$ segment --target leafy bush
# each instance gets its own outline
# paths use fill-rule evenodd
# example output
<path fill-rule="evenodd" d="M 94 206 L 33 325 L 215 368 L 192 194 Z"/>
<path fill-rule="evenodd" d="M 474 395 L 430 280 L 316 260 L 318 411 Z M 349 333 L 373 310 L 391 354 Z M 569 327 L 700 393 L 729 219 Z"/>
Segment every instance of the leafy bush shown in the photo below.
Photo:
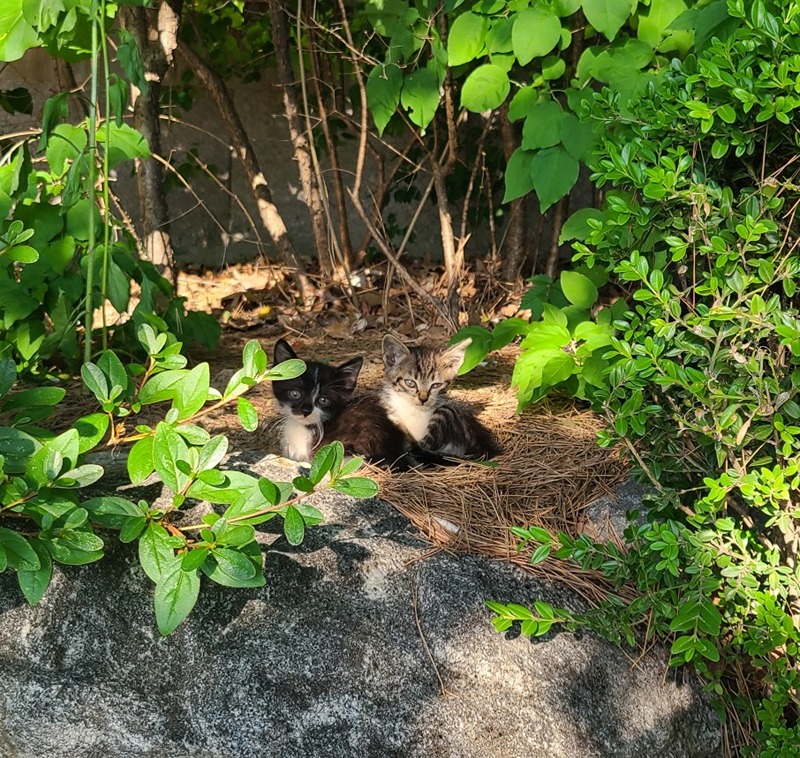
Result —
<path fill-rule="evenodd" d="M 113 351 L 105 351 L 97 362 L 83 365 L 84 383 L 100 403 L 101 411 L 79 419 L 72 429 L 56 436 L 37 426 L 65 396 L 63 388 L 39 387 L 9 394 L 17 372 L 11 360 L 0 361 L 0 415 L 7 425 L 0 428 L 0 568 L 15 570 L 24 595 L 32 605 L 40 601 L 51 579 L 53 562 L 69 565 L 87 564 L 102 558 L 104 542 L 96 530 L 118 529 L 121 542 L 138 541 L 138 556 L 145 574 L 155 583 L 155 614 L 161 634 L 170 634 L 192 610 L 199 594 L 201 574 L 226 587 L 254 587 L 264 585 L 262 552 L 255 539 L 255 526 L 277 516 L 283 517 L 286 540 L 295 545 L 303 541 L 305 529 L 323 521 L 319 510 L 303 502 L 328 477 L 326 485 L 356 497 L 372 497 L 378 490 L 373 481 L 353 475 L 361 465 L 359 458 L 344 463 L 341 443 L 334 443 L 318 451 L 308 475 L 296 477 L 292 483 L 277 482 L 219 468 L 229 448 L 226 436 L 212 436 L 194 422 L 210 411 L 235 402 L 242 427 L 252 432 L 259 424 L 255 409 L 243 394 L 260 382 L 295 377 L 306 369 L 302 361 L 287 361 L 268 370 L 266 353 L 254 340 L 245 347 L 242 367 L 233 375 L 222 394 L 210 387 L 207 362 L 186 370 L 186 360 L 180 353 L 181 343 L 144 325 L 138 333 L 148 357 L 147 364 L 124 365 Z M 131 484 L 142 484 L 153 472 L 173 495 L 168 507 L 156 507 L 141 499 L 137 504 L 118 496 L 81 497 L 80 491 L 98 482 L 105 475 L 101 465 L 83 462 L 85 454 L 97 447 L 108 434 L 108 444 L 134 443 L 126 462 Z M 144 405 L 171 403 L 162 421 L 153 426 L 139 425 L 126 437 L 117 428 L 118 420 L 139 412 Z M 187 523 L 180 509 L 188 502 L 200 500 L 225 507 L 222 513 L 211 512 L 195 524 Z"/>
<path fill-rule="evenodd" d="M 516 387 L 520 409 L 544 397 L 555 388 L 587 401 L 597 389 L 605 385 L 604 372 L 609 364 L 604 355 L 613 335 L 612 320 L 626 311 L 625 303 L 621 299 L 608 307 L 597 307 L 598 290 L 608 279 L 604 270 L 585 267 L 561 272 L 558 283 L 545 275 L 534 276 L 529 280 L 532 286 L 521 300 L 520 310 L 531 312 L 530 321 L 517 317 L 502 321 L 491 331 L 480 325 L 465 327 L 451 339 L 451 344 L 470 337 L 472 341 L 459 373 L 467 373 L 492 351 L 500 349 L 521 336 L 520 353 L 512 377 L 512 385 Z"/>
<path fill-rule="evenodd" d="M 800 443 L 800 324 L 796 296 L 799 265 L 796 213 L 800 198 L 794 165 L 800 143 L 794 124 L 800 105 L 795 83 L 800 75 L 800 15 L 795 4 L 784 0 L 708 4 L 721 19 L 697 53 L 652 73 L 642 97 L 625 100 L 611 87 L 584 99 L 583 120 L 593 124 L 598 144 L 590 163 L 596 183 L 606 188 L 603 212 L 587 221 L 583 241 L 575 244 L 579 260 L 605 268 L 630 297 L 629 311 L 615 322 L 616 333 L 604 355 L 606 381 L 589 393 L 611 426 L 600 438 L 603 445 L 622 443 L 634 453 L 639 470 L 656 488 L 645 524 L 628 526 L 628 550 L 537 530 L 521 530 L 519 537 L 540 543 L 537 561 L 551 553 L 603 571 L 612 581 L 637 588 L 640 597 L 628 605 L 613 595 L 599 608 L 586 614 L 494 605 L 498 630 L 519 619 L 526 634 L 539 634 L 556 620 L 570 626 L 585 624 L 614 639 L 632 642 L 637 633 L 671 640 L 672 664 L 693 663 L 712 689 L 740 712 L 742 752 L 771 756 L 795 756 L 800 739 L 800 561 L 799 459 Z M 725 691 L 727 671 L 746 670 L 752 691 Z"/>
<path fill-rule="evenodd" d="M 55 361 L 76 371 L 81 352 L 79 323 L 84 319 L 84 332 L 91 330 L 94 310 L 108 303 L 120 314 L 129 314 L 128 324 L 115 329 L 116 345 L 137 348 L 135 330 L 144 323 L 180 334 L 185 342 L 197 341 L 211 348 L 219 338 L 219 325 L 209 314 L 186 314 L 172 287 L 148 261 L 140 260 L 135 242 L 125 221 L 111 213 L 110 175 L 132 170 L 132 161 L 149 158 L 151 152 L 142 134 L 123 122 L 132 82 L 147 87 L 138 50 L 126 31 L 118 29 L 117 61 L 128 80 L 113 73 L 103 77 L 108 96 L 101 125 L 97 125 L 97 103 L 89 102 L 89 117 L 77 124 L 61 123 L 67 118 L 69 98 L 80 99 L 80 94 L 60 92 L 45 102 L 38 142 L 31 138 L 7 144 L 0 170 L 0 355 L 11 358 L 20 372 L 48 370 Z M 96 85 L 102 75 L 97 71 L 98 44 L 90 45 L 92 25 L 102 26 L 115 15 L 118 7 L 85 0 L 68 3 L 40 4 L 11 0 L 9 12 L 0 19 L 0 61 L 17 60 L 28 48 L 45 45 L 53 55 L 72 62 L 94 56 L 92 75 Z M 133 282 L 138 288 L 136 307 L 130 308 Z"/>

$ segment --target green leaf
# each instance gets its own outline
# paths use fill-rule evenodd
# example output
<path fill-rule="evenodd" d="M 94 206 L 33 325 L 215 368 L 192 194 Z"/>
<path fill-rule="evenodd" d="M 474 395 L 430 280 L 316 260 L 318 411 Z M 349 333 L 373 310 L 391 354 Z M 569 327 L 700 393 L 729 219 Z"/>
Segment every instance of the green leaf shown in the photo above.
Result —
<path fill-rule="evenodd" d="M 533 179 L 531 165 L 535 152 L 518 148 L 512 154 L 506 166 L 505 177 L 505 192 L 502 203 L 507 203 L 529 194 L 533 189 Z"/>
<path fill-rule="evenodd" d="M 377 483 L 370 479 L 363 477 L 352 477 L 344 479 L 340 479 L 335 482 L 333 486 L 336 490 L 355 498 L 371 498 L 377 496 L 379 489 Z"/>
<path fill-rule="evenodd" d="M 631 14 L 632 8 L 631 0 L 583 0 L 583 11 L 589 23 L 598 31 L 605 35 L 612 42 Z"/>
<path fill-rule="evenodd" d="M 293 479 L 293 487 L 303 492 L 310 493 L 314 491 L 315 485 L 308 477 L 304 476 L 298 476 Z"/>
<path fill-rule="evenodd" d="M 519 63 L 524 66 L 536 57 L 541 57 L 547 54 L 558 44 L 561 34 L 561 24 L 558 18 L 550 9 L 543 7 L 536 7 L 521 11 L 515 21 L 512 33 L 513 49 Z"/>
<path fill-rule="evenodd" d="M 96 413 L 82 417 L 76 421 L 74 427 L 79 436 L 78 451 L 81 455 L 93 449 L 98 445 L 105 435 L 108 429 L 110 421 L 108 415 L 104 413 Z"/>
<path fill-rule="evenodd" d="M 2 257 L 9 261 L 18 262 L 26 264 L 35 263 L 39 258 L 38 252 L 32 247 L 25 245 L 19 245 L 4 249 Z"/>
<path fill-rule="evenodd" d="M 252 579 L 256 574 L 256 568 L 248 557 L 242 553 L 232 549 L 226 548 L 215 548 L 212 552 L 220 571 L 237 580 L 245 580 Z"/>
<path fill-rule="evenodd" d="M 150 158 L 150 150 L 146 140 L 140 132 L 126 124 L 108 123 L 109 130 L 108 153 L 110 168 L 116 168 L 119 164 L 129 160 Z M 105 148 L 106 136 L 106 129 L 98 129 L 97 136 L 97 142 Z"/>
<path fill-rule="evenodd" d="M 711 149 L 712 158 L 719 159 L 725 156 L 729 148 L 729 139 L 721 137 L 714 140 Z"/>
<path fill-rule="evenodd" d="M 138 538 L 144 529 L 147 523 L 147 519 L 143 516 L 138 516 L 134 518 L 128 519 L 121 528 L 119 537 L 120 541 L 127 544 Z"/>
<path fill-rule="evenodd" d="M 424 68 L 415 71 L 405 77 L 401 97 L 401 104 L 407 110 L 410 120 L 424 131 L 432 120 L 438 106 L 440 94 L 438 76 L 432 69 Z"/>
<path fill-rule="evenodd" d="M 533 553 L 530 560 L 530 565 L 536 565 L 542 562 L 548 558 L 550 554 L 551 548 L 549 544 L 540 544 Z"/>
<path fill-rule="evenodd" d="M 541 383 L 544 388 L 548 388 L 554 386 L 570 377 L 574 373 L 575 367 L 575 362 L 573 356 L 562 352 L 561 354 L 552 356 L 543 366 Z"/>
<path fill-rule="evenodd" d="M 166 401 L 174 401 L 180 392 L 180 385 L 189 372 L 184 369 L 175 369 L 162 372 L 151 377 L 140 390 L 138 398 L 143 405 Z"/>
<path fill-rule="evenodd" d="M 591 220 L 603 221 L 606 215 L 600 210 L 593 208 L 584 208 L 572 214 L 562 226 L 558 242 L 562 244 L 567 241 L 575 239 L 584 241 L 588 238 L 591 231 L 588 221 Z"/>
<path fill-rule="evenodd" d="M 486 64 L 479 67 L 469 74 L 463 85 L 461 93 L 461 105 L 469 111 L 480 113 L 498 108 L 506 99 L 510 91 L 510 82 L 506 73 L 501 67 L 493 64 Z"/>
<path fill-rule="evenodd" d="M 466 349 L 464 359 L 458 371 L 458 375 L 463 375 L 467 373 L 477 366 L 487 355 L 492 349 L 492 334 L 485 328 L 479 325 L 472 325 L 459 330 L 448 342 L 449 345 L 454 345 L 467 339 L 471 339 L 471 343 Z"/>
<path fill-rule="evenodd" d="M 102 403 L 109 402 L 109 389 L 106 377 L 100 368 L 95 363 L 87 362 L 81 368 L 81 374 L 83 381 L 86 386 L 96 397 Z"/>
<path fill-rule="evenodd" d="M 366 83 L 366 88 L 368 105 L 379 135 L 381 135 L 399 106 L 403 80 L 402 70 L 394 64 L 376 66 L 370 73 Z"/>
<path fill-rule="evenodd" d="M 590 125 L 581 122 L 574 114 L 566 114 L 561 124 L 561 140 L 566 150 L 576 159 L 586 163 L 591 157 L 595 142 L 595 137 Z"/>
<path fill-rule="evenodd" d="M 46 146 L 46 156 L 52 172 L 58 176 L 63 175 L 67 166 L 67 161 L 72 162 L 81 155 L 86 148 L 88 139 L 86 129 L 82 127 L 69 124 L 59 124 L 53 128 Z M 66 103 L 63 102 L 64 114 L 66 116 Z M 54 118 L 59 114 L 53 114 Z M 83 168 L 78 165 L 78 169 Z"/>
<path fill-rule="evenodd" d="M 578 307 L 587 309 L 592 307 L 597 300 L 598 294 L 597 288 L 591 280 L 586 276 L 575 271 L 563 270 L 560 276 L 560 284 L 565 297 L 574 305 Z"/>
<path fill-rule="evenodd" d="M 23 0 L 4 0 L 0 5 L 0 61 L 8 63 L 20 59 L 27 50 L 40 45 L 40 40 L 36 31 L 25 19 L 23 13 Z"/>
<path fill-rule="evenodd" d="M 454 67 L 471 61 L 478 57 L 484 49 L 488 23 L 488 19 L 484 16 L 471 12 L 467 12 L 456 18 L 449 31 L 447 45 L 449 65 Z"/>
<path fill-rule="evenodd" d="M 240 396 L 237 400 L 237 412 L 240 422 L 245 430 L 249 432 L 255 431 L 258 427 L 258 415 L 256 410 L 252 403 L 246 398 Z"/>
<path fill-rule="evenodd" d="M 19 585 L 26 599 L 30 605 L 38 604 L 50 583 L 52 576 L 52 562 L 49 552 L 39 539 L 32 539 L 30 545 L 38 556 L 40 565 L 38 569 L 17 568 L 17 576 Z"/>
<path fill-rule="evenodd" d="M 63 471 L 65 460 L 68 468 L 76 464 L 79 453 L 79 441 L 78 432 L 72 429 L 46 442 L 29 461 L 25 472 L 26 476 L 39 488 L 48 485 Z"/>
<path fill-rule="evenodd" d="M 565 115 L 560 105 L 553 101 L 547 101 L 533 106 L 529 109 L 527 117 L 523 126 L 522 147 L 525 150 L 533 150 L 551 147 L 558 144 L 561 140 L 561 126 Z"/>
<path fill-rule="evenodd" d="M 0 361 L 0 398 L 5 397 L 13 385 L 16 380 L 16 366 L 14 362 L 11 358 L 6 358 Z"/>
<path fill-rule="evenodd" d="M 358 457 L 354 457 L 344 463 L 339 473 L 339 477 L 344 477 L 356 472 L 358 470 L 363 466 L 364 462 L 363 458 Z M 298 509 L 302 510 L 298 505 Z"/>
<path fill-rule="evenodd" d="M 344 448 L 340 442 L 336 441 L 325 446 L 315 453 L 312 461 L 308 478 L 315 487 L 322 480 L 325 475 L 332 471 L 336 472 L 341 466 L 344 454 Z"/>
<path fill-rule="evenodd" d="M 554 12 L 560 17 L 564 17 L 569 16 L 576 12 L 580 9 L 582 0 L 552 0 L 551 5 Z"/>
<path fill-rule="evenodd" d="M 305 524 L 301 515 L 293 505 L 288 505 L 284 517 L 284 533 L 289 544 L 296 546 L 302 543 L 304 536 L 305 528 Z M 340 481 L 335 484 L 340 484 Z"/>
<path fill-rule="evenodd" d="M 86 487 L 96 482 L 104 476 L 104 470 L 102 466 L 94 464 L 82 464 L 62 475 L 53 482 L 53 486 L 60 488 L 77 489 Z"/>
<path fill-rule="evenodd" d="M 526 117 L 532 108 L 534 108 L 538 103 L 540 95 L 537 89 L 532 86 L 527 86 L 519 89 L 512 99 L 509 106 L 508 117 L 512 123 Z"/>
<path fill-rule="evenodd" d="M 40 563 L 37 552 L 33 549 L 29 541 L 23 536 L 16 532 L 4 527 L 0 527 L 0 544 L 5 550 L 8 565 L 17 570 L 21 568 L 34 571 L 40 568 Z"/>
<path fill-rule="evenodd" d="M 97 365 L 109 379 L 111 388 L 120 387 L 123 392 L 128 389 L 129 377 L 122 363 L 116 354 L 110 350 L 105 350 L 97 361 Z"/>
<path fill-rule="evenodd" d="M 169 535 L 165 528 L 158 523 L 150 522 L 139 540 L 138 554 L 141 565 L 146 574 L 153 582 L 158 583 L 166 571 L 168 571 L 174 562 L 175 554 L 171 544 Z"/>
<path fill-rule="evenodd" d="M 324 522 L 324 514 L 316 508 L 307 504 L 299 503 L 294 506 L 302 516 L 306 526 L 311 526 Z"/>
<path fill-rule="evenodd" d="M 102 496 L 82 502 L 82 506 L 90 513 L 93 521 L 103 526 L 118 529 L 122 528 L 130 518 L 140 517 L 141 513 L 137 506 L 129 500 L 115 496 Z"/>
<path fill-rule="evenodd" d="M 189 449 L 182 437 L 171 427 L 161 421 L 157 426 L 153 441 L 153 464 L 156 472 L 169 489 L 176 494 L 181 493 L 189 482 L 189 475 L 180 469 L 179 463 L 188 463 Z"/>
<path fill-rule="evenodd" d="M 0 427 L 0 454 L 4 460 L 4 469 L 6 473 L 15 474 L 21 474 L 25 472 L 29 459 L 40 449 L 41 445 L 38 441 L 26 433 L 18 429 Z"/>
<path fill-rule="evenodd" d="M 143 94 L 147 93 L 149 86 L 146 78 L 139 48 L 133 35 L 125 29 L 117 28 L 116 33 L 120 40 L 117 50 L 117 60 L 122 67 L 128 80 Z"/>
<path fill-rule="evenodd" d="M 273 381 L 291 379 L 301 375 L 306 371 L 306 365 L 302 360 L 296 359 L 290 359 L 272 367 L 267 374 L 266 378 Z"/>
<path fill-rule="evenodd" d="M 194 548 L 183 555 L 181 562 L 181 570 L 189 572 L 195 571 L 203 564 L 210 554 L 210 548 Z"/>
<path fill-rule="evenodd" d="M 540 203 L 541 213 L 546 210 L 562 197 L 569 193 L 577 180 L 579 168 L 578 162 L 561 147 L 553 147 L 539 152 L 532 161 L 532 170 L 535 190 Z"/>
<path fill-rule="evenodd" d="M 187 420 L 203 407 L 207 400 L 210 384 L 210 373 L 208 363 L 201 363 L 187 373 L 178 386 L 174 406 L 179 412 L 178 420 Z"/>
<path fill-rule="evenodd" d="M 197 571 L 184 571 L 181 567 L 181 560 L 174 558 L 165 568 L 165 572 L 157 583 L 154 596 L 154 604 L 157 623 L 160 633 L 165 636 L 173 632 L 185 619 L 193 609 L 199 596 L 200 580 Z"/>
<path fill-rule="evenodd" d="M 197 470 L 202 471 L 212 469 L 219 465 L 224 458 L 227 452 L 229 444 L 228 439 L 222 435 L 218 435 L 209 440 L 201 449 L 199 454 Z"/>
<path fill-rule="evenodd" d="M 67 97 L 71 93 L 65 92 L 60 92 L 48 99 L 45 103 L 42 116 L 42 132 L 38 146 L 38 150 L 42 152 L 46 151 L 51 133 L 58 122 L 67 117 L 68 113 Z M 60 174 L 63 168 L 56 173 Z"/>
<path fill-rule="evenodd" d="M 563 58 L 559 56 L 549 56 L 542 61 L 542 76 L 545 81 L 552 81 L 560 79 L 564 74 L 566 70 L 566 64 Z"/>
<path fill-rule="evenodd" d="M 637 14 L 638 25 L 637 32 L 638 39 L 660 50 L 673 49 L 687 46 L 688 40 L 667 46 L 663 45 L 664 37 L 680 35 L 684 37 L 690 36 L 685 32 L 677 32 L 673 35 L 667 33 L 672 23 L 688 9 L 684 0 L 651 0 L 649 9 L 646 15 L 642 13 Z"/>
<path fill-rule="evenodd" d="M 492 339 L 491 350 L 498 350 L 514 341 L 518 336 L 526 334 L 529 328 L 529 323 L 523 319 L 519 318 L 509 318 L 500 322 L 493 330 L 491 334 Z"/>
<path fill-rule="evenodd" d="M 48 548 L 54 560 L 67 565 L 84 565 L 99 560 L 103 555 L 103 541 L 96 535 L 89 531 L 67 530 L 60 530 L 56 535 L 45 538 L 42 534 L 41 539 Z"/>
<path fill-rule="evenodd" d="M 153 448 L 154 440 L 153 436 L 148 436 L 137 441 L 130 450 L 127 461 L 127 470 L 132 484 L 138 485 L 145 481 L 155 469 L 153 453 Z"/>
<path fill-rule="evenodd" d="M 220 544 L 231 547 L 238 547 L 247 544 L 255 539 L 255 529 L 252 525 L 230 524 L 218 534 L 217 539 L 218 544 Z"/>
<path fill-rule="evenodd" d="M 202 565 L 201 570 L 213 581 L 223 586 L 230 587 L 261 587 L 266 583 L 263 574 L 263 557 L 257 542 L 250 542 L 242 547 L 238 552 L 247 556 L 256 571 L 253 577 L 248 579 L 237 579 L 222 570 L 213 555 Z"/>

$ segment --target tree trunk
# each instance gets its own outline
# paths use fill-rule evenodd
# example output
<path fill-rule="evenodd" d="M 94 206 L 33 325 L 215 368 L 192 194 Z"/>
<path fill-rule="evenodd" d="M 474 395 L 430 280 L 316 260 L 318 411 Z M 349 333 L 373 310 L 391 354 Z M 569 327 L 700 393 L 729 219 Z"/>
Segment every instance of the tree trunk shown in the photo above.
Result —
<path fill-rule="evenodd" d="M 302 127 L 299 110 L 297 93 L 294 85 L 295 77 L 291 64 L 289 36 L 286 15 L 280 0 L 269 0 L 270 17 L 272 24 L 272 41 L 276 56 L 278 78 L 283 90 L 284 107 L 306 203 L 309 210 L 320 270 L 330 275 L 333 269 L 327 227 L 322 199 L 313 168 L 309 144 L 310 135 L 306 134 Z"/>
<path fill-rule="evenodd" d="M 560 256 L 560 250 L 559 239 L 564 221 L 568 213 L 569 203 L 569 195 L 566 195 L 557 201 L 552 218 L 551 237 L 550 241 L 549 254 L 546 266 L 545 272 L 551 279 L 555 279 L 559 270 Z"/>
<path fill-rule="evenodd" d="M 506 252 L 503 270 L 503 275 L 506 280 L 511 282 L 516 281 L 527 256 L 526 243 L 527 229 L 526 198 L 522 197 L 512 201 L 509 207 L 509 214 L 508 229 L 505 242 Z M 519 146 L 519 141 L 514 128 L 508 117 L 508 108 L 505 103 L 500 111 L 501 136 L 505 161 L 507 165 L 511 156 Z"/>
<path fill-rule="evenodd" d="M 173 0 L 169 2 L 162 2 L 157 11 L 138 6 L 124 7 L 124 23 L 135 39 L 141 54 L 145 78 L 148 83 L 147 91 L 138 93 L 134 99 L 134 125 L 144 136 L 153 154 L 161 157 L 160 103 L 162 82 L 172 62 L 179 28 L 182 0 Z M 137 179 L 144 250 L 145 255 L 165 277 L 173 278 L 173 252 L 170 239 L 169 214 L 164 188 L 164 171 L 162 163 L 152 157 L 137 161 Z"/>
<path fill-rule="evenodd" d="M 315 44 L 315 35 L 310 31 L 311 37 L 310 52 L 315 93 L 318 105 L 320 119 L 327 147 L 336 202 L 344 268 L 349 271 L 353 261 L 353 250 L 349 227 L 348 215 L 342 176 L 338 158 L 338 149 L 330 129 L 328 118 L 328 108 L 321 85 L 322 74 L 318 51 Z M 326 82 L 333 87 L 333 83 L 327 78 Z"/>
<path fill-rule="evenodd" d="M 452 320 L 457 323 L 460 306 L 460 299 L 458 288 L 464 271 L 464 245 L 456 246 L 452 220 L 449 208 L 449 201 L 445 180 L 454 168 L 458 151 L 456 114 L 454 105 L 451 75 L 448 68 L 443 87 L 443 95 L 447 135 L 447 146 L 443 162 L 439 164 L 436 151 L 430 156 L 440 222 L 447 287 L 446 303 Z M 448 34 L 447 19 L 446 14 L 439 14 L 438 26 L 442 44 L 446 46 Z"/>
<path fill-rule="evenodd" d="M 285 224 L 277 208 L 273 202 L 266 178 L 260 166 L 231 97 L 221 78 L 192 50 L 183 42 L 178 42 L 178 48 L 189 65 L 214 99 L 222 119 L 227 127 L 232 146 L 243 167 L 258 207 L 260 219 L 285 264 L 292 269 L 304 304 L 309 304 L 313 299 L 314 291 L 306 275 L 305 268 L 298 257 L 289 237 Z"/>

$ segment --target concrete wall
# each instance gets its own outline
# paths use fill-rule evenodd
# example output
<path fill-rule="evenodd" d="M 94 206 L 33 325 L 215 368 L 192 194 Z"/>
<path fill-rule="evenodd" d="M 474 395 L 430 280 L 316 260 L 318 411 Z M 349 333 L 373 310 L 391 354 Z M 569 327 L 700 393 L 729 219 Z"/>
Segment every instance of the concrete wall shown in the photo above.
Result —
<path fill-rule="evenodd" d="M 244 174 L 228 146 L 227 136 L 211 97 L 197 89 L 194 104 L 188 114 L 175 109 L 176 116 L 186 123 L 164 123 L 164 153 L 177 166 L 184 162 L 194 165 L 186 156 L 187 150 L 195 150 L 203 162 L 216 168 L 219 180 L 231 195 L 198 170 L 188 178 L 195 194 L 178 185 L 169 190 L 168 201 L 172 218 L 172 238 L 179 261 L 215 267 L 254 258 L 260 249 L 259 234 L 268 254 L 273 249 L 265 232 L 258 228 L 256 233 L 235 198 L 240 199 L 258 225 L 256 210 Z M 275 82 L 273 70 L 268 70 L 260 82 L 232 84 L 231 89 L 239 113 L 269 182 L 274 201 L 281 212 L 297 250 L 304 255 L 314 255 L 313 238 L 294 160 L 282 103 L 282 92 Z M 27 87 L 35 101 L 33 116 L 0 114 L 0 134 L 39 126 L 45 100 L 63 88 L 53 59 L 41 50 L 30 50 L 22 60 L 8 64 L 0 71 L 0 88 Z M 434 205 L 429 202 L 418 223 L 416 238 L 409 251 L 412 255 L 441 256 L 438 218 Z M 138 200 L 133 166 L 124 166 L 115 175 L 114 189 L 133 219 L 138 222 Z M 340 160 L 344 171 L 351 172 L 355 166 L 356 143 L 349 141 L 343 146 Z M 414 205 L 394 205 L 387 210 L 395 215 L 399 226 L 404 229 L 414 212 Z M 479 230 L 470 241 L 469 250 L 486 249 L 486 230 Z M 350 221 L 354 244 L 361 238 L 363 228 L 353 212 Z M 84 63 L 74 68 L 79 84 L 88 74 L 88 67 Z M 460 211 L 454 208 L 454 219 L 460 218 Z M 77 119 L 78 111 L 74 108 L 70 115 Z"/>

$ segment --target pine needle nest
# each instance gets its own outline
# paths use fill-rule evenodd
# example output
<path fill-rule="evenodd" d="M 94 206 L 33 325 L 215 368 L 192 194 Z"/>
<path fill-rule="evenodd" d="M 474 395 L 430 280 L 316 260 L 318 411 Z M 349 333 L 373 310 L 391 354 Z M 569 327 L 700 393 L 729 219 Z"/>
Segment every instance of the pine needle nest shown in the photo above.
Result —
<path fill-rule="evenodd" d="M 611 589 L 598 572 L 584 572 L 574 564 L 552 559 L 532 567 L 530 560 L 535 544 L 519 552 L 517 539 L 511 531 L 511 526 L 540 526 L 555 534 L 563 532 L 576 536 L 586 529 L 586 507 L 626 479 L 628 468 L 616 452 L 598 447 L 596 435 L 602 424 L 594 414 L 567 404 L 540 405 L 517 416 L 515 394 L 510 387 L 510 376 L 515 356 L 505 350 L 492 365 L 478 368 L 460 380 L 452 395 L 473 405 L 482 421 L 494 432 L 504 451 L 492 467 L 468 461 L 449 467 L 390 474 L 377 468 L 372 472 L 382 488 L 380 496 L 408 518 L 437 549 L 473 552 L 512 562 L 541 577 L 567 585 L 591 603 L 601 600 Z"/>

